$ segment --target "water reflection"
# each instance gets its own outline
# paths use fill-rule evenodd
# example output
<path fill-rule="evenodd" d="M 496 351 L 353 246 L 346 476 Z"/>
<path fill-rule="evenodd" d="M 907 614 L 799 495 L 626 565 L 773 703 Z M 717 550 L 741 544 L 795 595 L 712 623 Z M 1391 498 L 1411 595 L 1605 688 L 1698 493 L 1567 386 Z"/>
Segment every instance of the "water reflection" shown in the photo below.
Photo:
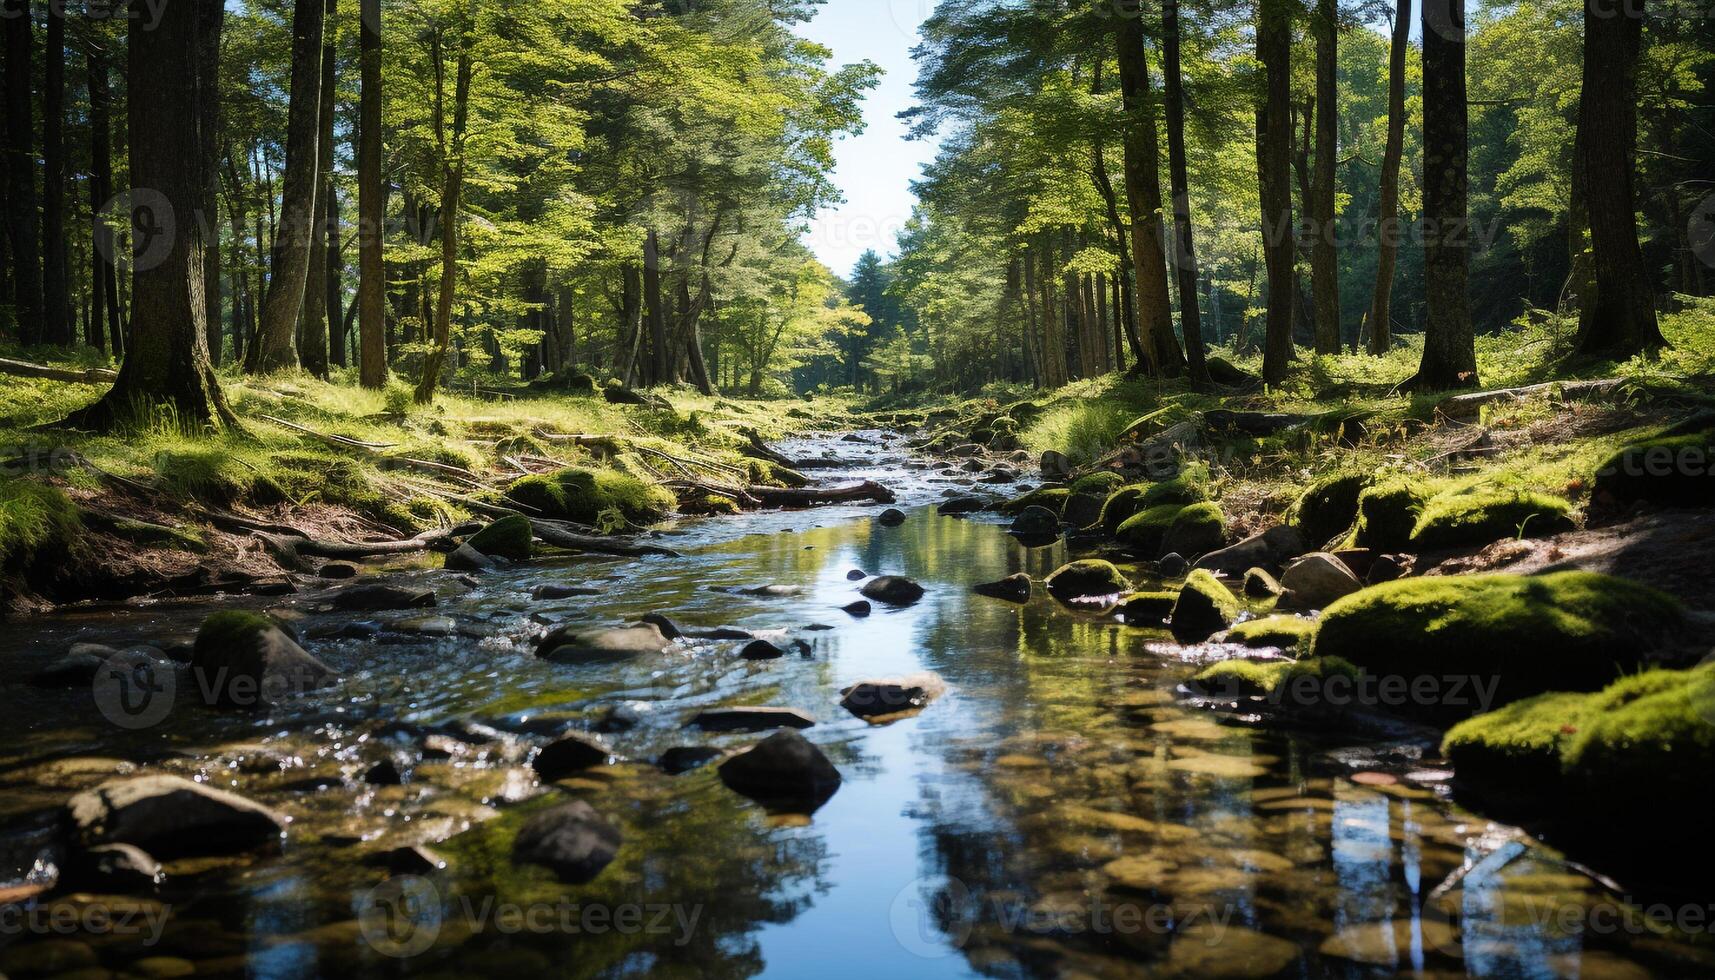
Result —
<path fill-rule="evenodd" d="M 181 864 L 162 896 L 172 915 L 159 943 L 86 933 L 68 937 L 113 971 L 150 957 L 188 961 L 201 973 L 279 978 L 335 975 L 498 976 L 1182 976 L 1363 975 L 1407 970 L 1509 976 L 1691 972 L 1700 963 L 1681 942 L 1564 926 L 1543 909 L 1586 911 L 1606 894 L 1550 852 L 1452 807 L 1431 784 L 1358 785 L 1335 751 L 1361 740 L 1261 728 L 1180 706 L 1171 692 L 1193 669 L 1156 635 L 1036 598 L 1024 606 L 971 596 L 968 586 L 1022 571 L 1041 578 L 1067 558 L 1063 545 L 1026 550 L 991 523 L 938 517 L 927 505 L 943 483 L 911 486 L 905 526 L 883 529 L 858 511 L 830 509 L 698 525 L 672 538 L 683 559 L 583 560 L 500 573 L 471 591 L 431 576 L 459 635 L 425 641 L 376 616 L 385 642 L 336 636 L 345 626 L 306 597 L 284 603 L 313 648 L 349 679 L 341 690 L 255 718 L 188 709 L 148 732 L 122 732 L 96 723 L 85 692 L 4 690 L 15 737 L 0 752 L 4 816 L 30 815 L 124 766 L 207 778 L 277 806 L 295 818 L 289 847 L 278 858 Z M 704 735 L 683 726 L 698 709 L 734 705 L 792 706 L 818 720 L 807 732 L 843 772 L 842 789 L 810 819 L 775 818 L 723 787 L 711 768 L 669 777 L 650 763 L 673 745 L 746 746 L 758 735 Z M 809 651 L 758 664 L 738 658 L 739 642 L 696 641 L 656 659 L 572 667 L 535 660 L 532 641 L 552 622 L 621 623 L 654 611 L 688 626 L 780 630 Z M 625 832 L 617 859 L 590 884 L 569 887 L 511 859 L 511 837 L 531 812 L 567 797 L 586 800 Z M 436 910 L 433 942 L 409 957 L 389 956 L 363 928 L 384 874 L 364 862 L 378 850 L 426 842 L 449 862 L 424 897 Z M 525 766 L 530 749 L 566 726 L 594 728 L 621 702 L 628 722 L 607 735 L 624 762 L 543 788 Z M 839 690 L 855 680 L 937 671 L 951 690 L 918 716 L 874 727 L 839 708 Z M 42 658 L 69 637 L 122 638 L 188 628 L 201 610 L 44 621 L 21 635 L 27 657 Z M 919 604 L 855 619 L 839 609 L 858 594 L 850 570 L 915 577 L 930 590 Z M 666 929 L 591 927 L 582 916 L 591 907 L 665 916 Z M 543 582 L 600 584 L 602 596 L 536 603 L 528 592 Z M 383 755 L 400 761 L 403 786 L 364 786 L 359 776 Z M 16 960 L 45 937 L 25 936 L 0 953 L 0 972 L 27 976 Z M 758 597 L 716 590 L 770 584 L 798 587 L 797 595 Z"/>

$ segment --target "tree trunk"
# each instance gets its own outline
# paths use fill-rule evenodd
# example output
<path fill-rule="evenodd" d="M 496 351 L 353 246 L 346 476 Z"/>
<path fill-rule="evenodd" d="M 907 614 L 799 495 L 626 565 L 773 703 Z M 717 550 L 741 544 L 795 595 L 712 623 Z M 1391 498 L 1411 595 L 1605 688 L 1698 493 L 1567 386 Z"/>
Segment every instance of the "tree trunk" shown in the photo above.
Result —
<path fill-rule="evenodd" d="M 65 229 L 65 187 L 67 167 L 64 132 L 65 96 L 65 16 L 58 4 L 48 3 L 46 13 L 47 20 L 43 104 L 43 158 L 44 162 L 42 230 L 43 264 L 43 342 L 67 348 L 74 343 L 68 276 L 68 257 Z"/>
<path fill-rule="evenodd" d="M 111 355 L 117 359 L 123 357 L 125 349 L 116 270 L 114 266 L 114 237 L 103 210 L 113 195 L 113 179 L 111 133 L 111 104 L 109 66 L 103 36 L 92 36 L 86 54 L 90 111 L 91 154 L 92 236 L 94 247 L 94 273 L 102 282 L 101 295 L 105 302 L 105 312 L 99 303 L 95 309 L 98 317 L 104 316 Z"/>
<path fill-rule="evenodd" d="M 378 390 L 386 385 L 388 370 L 387 361 L 384 244 L 384 217 L 386 201 L 382 169 L 382 83 L 381 0 L 360 0 L 360 98 L 357 157 L 358 167 L 359 316 L 360 376 L 362 386 Z"/>
<path fill-rule="evenodd" d="M 218 365 L 222 357 L 221 302 L 221 263 L 219 217 L 218 213 L 221 107 L 218 99 L 208 99 L 202 104 L 201 139 L 198 152 L 202 155 L 201 167 L 205 182 L 203 195 L 196 216 L 204 237 L 204 294 L 207 343 L 211 363 Z M 210 64 L 219 64 L 225 3 L 196 4 L 202 21 L 199 31 L 202 48 L 200 56 Z"/>
<path fill-rule="evenodd" d="M 1410 44 L 1412 0 L 1398 0 L 1390 49 L 1388 123 L 1386 143 L 1380 176 L 1377 277 L 1368 320 L 1370 354 L 1379 355 L 1387 354 L 1392 344 L 1391 317 L 1391 299 L 1396 271 L 1399 242 L 1404 230 L 1399 215 L 1399 177 L 1404 144 L 1406 67 Z"/>
<path fill-rule="evenodd" d="M 666 314 L 661 279 L 661 260 L 658 234 L 653 228 L 647 232 L 644 249 L 643 288 L 645 314 L 650 344 L 650 357 L 646 363 L 649 369 L 644 372 L 643 382 L 646 387 L 665 383 L 669 380 L 672 367 L 672 354 L 667 334 Z"/>
<path fill-rule="evenodd" d="M 1035 306 L 1034 271 L 1033 259 L 1027 248 L 1019 258 L 1013 259 L 1013 266 L 1022 270 L 1022 299 L 1026 317 L 1026 350 L 1031 362 L 1035 386 L 1039 388 L 1051 387 L 1046 361 L 1042 350 Z"/>
<path fill-rule="evenodd" d="M 333 132 L 334 127 L 336 65 L 335 33 L 332 27 L 336 22 L 337 0 L 325 0 L 319 92 L 316 192 L 316 204 L 312 219 L 310 252 L 301 320 L 300 358 L 304 368 L 316 377 L 328 378 L 330 336 L 337 325 L 338 304 L 329 305 L 328 257 L 330 249 L 337 250 L 337 240 L 331 240 L 327 217 L 333 189 L 332 173 L 334 160 Z M 330 234 L 337 235 L 337 226 Z"/>
<path fill-rule="evenodd" d="M 1277 384 L 1284 380 L 1293 355 L 1294 245 L 1292 230 L 1291 160 L 1293 136 L 1290 84 L 1291 31 L 1289 0 L 1259 0 L 1258 56 L 1264 67 L 1264 90 L 1258 114 L 1258 154 L 1263 243 L 1267 273 L 1268 295 L 1265 334 L 1263 376 L 1266 383 Z"/>
<path fill-rule="evenodd" d="M 457 283 L 458 226 L 464 171 L 464 142 L 472 71 L 468 41 L 461 39 L 456 70 L 453 129 L 449 148 L 442 131 L 444 104 L 439 34 L 434 38 L 437 91 L 435 116 L 437 136 L 440 140 L 444 179 L 439 219 L 441 239 L 440 278 L 435 314 L 434 335 L 430 353 L 425 359 L 422 375 L 415 392 L 415 400 L 419 405 L 432 402 L 450 346 L 450 324 Z"/>
<path fill-rule="evenodd" d="M 1317 98 L 1314 183 L 1310 209 L 1314 235 L 1312 249 L 1312 288 L 1315 317 L 1315 348 L 1318 354 L 1333 355 L 1342 352 L 1336 218 L 1338 96 L 1337 91 L 1338 16 L 1336 0 L 1318 0 L 1313 22 L 1316 40 L 1316 82 Z"/>
<path fill-rule="evenodd" d="M 1106 163 L 1104 143 L 1098 134 L 1092 142 L 1092 179 L 1103 201 L 1109 222 L 1116 236 L 1121 272 L 1116 278 L 1116 283 L 1122 284 L 1126 302 L 1116 318 L 1116 328 L 1122 327 L 1134 357 L 1140 363 L 1147 361 L 1138 334 L 1136 320 L 1130 300 L 1131 295 L 1130 278 L 1136 272 L 1127 243 L 1128 231 L 1117 208 L 1117 198 Z M 1099 61 L 1093 74 L 1093 94 L 1101 94 L 1101 72 Z M 1116 355 L 1123 370 L 1124 356 L 1116 341 Z"/>
<path fill-rule="evenodd" d="M 1170 185 L 1174 208 L 1175 246 L 1170 254 L 1176 273 L 1181 316 L 1181 324 L 1190 375 L 1194 384 L 1206 386 L 1211 384 L 1202 332 L 1197 285 L 1198 275 L 1190 210 L 1187 155 L 1184 134 L 1184 101 L 1180 45 L 1179 0 L 1165 0 L 1163 9 L 1164 69 L 1170 172 Z"/>
<path fill-rule="evenodd" d="M 272 268 L 257 338 L 247 353 L 246 370 L 252 373 L 268 373 L 300 366 L 295 340 L 298 321 L 303 308 L 316 215 L 321 101 L 320 94 L 324 0 L 295 0 L 290 98 L 280 221 L 272 256 Z"/>
<path fill-rule="evenodd" d="M 1638 61 L 1646 0 L 1598 4 L 1591 0 L 1585 8 L 1583 81 L 1579 125 L 1586 189 L 1601 189 L 1584 197 L 1589 216 L 1591 255 L 1596 286 L 1592 314 L 1581 325 L 1575 349 L 1579 356 L 1621 359 L 1665 347 L 1655 312 L 1651 270 L 1647 267 L 1639 243 L 1636 224 L 1635 159 Z"/>
<path fill-rule="evenodd" d="M 1418 374 L 1406 384 L 1414 390 L 1438 391 L 1478 384 L 1468 293 L 1470 246 L 1468 216 L 1468 112 L 1465 71 L 1465 0 L 1423 0 L 1424 209 L 1426 322 L 1423 359 Z"/>
<path fill-rule="evenodd" d="M 195 221 L 179 220 L 157 252 L 146 250 L 152 261 L 136 263 L 133 270 L 134 335 L 132 345 L 114 385 L 103 398 L 65 420 L 68 426 L 107 431 L 165 405 L 176 423 L 188 430 L 237 424 L 225 402 L 208 359 L 202 265 L 205 253 L 202 227 Z M 209 23 L 191 4 L 162 5 L 156 23 L 148 27 L 133 19 L 129 27 L 129 134 L 132 186 L 136 195 L 133 227 L 158 226 L 167 217 L 146 211 L 162 206 L 168 215 L 194 215 L 207 185 L 201 153 L 185 154 L 185 148 L 203 146 L 200 130 L 206 117 L 202 100 L 218 98 L 218 65 L 205 60 L 201 32 Z"/>
<path fill-rule="evenodd" d="M 1158 140 L 1140 10 L 1128 9 L 1121 12 L 1116 38 L 1121 90 L 1126 116 L 1124 132 L 1124 178 L 1131 215 L 1131 238 L 1136 277 L 1140 340 L 1146 354 L 1146 372 L 1174 376 L 1184 367 L 1184 360 L 1172 331 L 1170 298 L 1163 244 Z"/>
<path fill-rule="evenodd" d="M 629 349 L 625 352 L 623 370 L 619 372 L 624 388 L 631 388 L 636 377 L 644 332 L 641 278 L 636 264 L 629 262 L 622 265 L 622 290 L 621 312 Z"/>
<path fill-rule="evenodd" d="M 330 175 L 326 185 L 326 280 L 325 284 L 330 360 L 333 365 L 346 368 L 349 359 L 345 325 L 349 320 L 343 299 L 344 262 L 340 239 L 340 208 Z"/>
<path fill-rule="evenodd" d="M 44 305 L 36 188 L 32 94 L 33 26 L 29 0 L 4 0 L 5 66 L 5 145 L 8 213 L 6 217 L 13 268 L 14 313 L 20 343 L 28 347 L 44 340 Z"/>

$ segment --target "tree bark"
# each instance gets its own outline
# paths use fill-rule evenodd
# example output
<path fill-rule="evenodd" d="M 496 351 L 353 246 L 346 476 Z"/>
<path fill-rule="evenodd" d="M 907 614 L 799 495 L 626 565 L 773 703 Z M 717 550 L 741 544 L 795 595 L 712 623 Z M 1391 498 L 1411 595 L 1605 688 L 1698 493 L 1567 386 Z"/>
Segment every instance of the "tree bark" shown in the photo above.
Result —
<path fill-rule="evenodd" d="M 133 228 L 153 228 L 164 235 L 164 252 L 146 248 L 133 269 L 134 336 L 116 383 L 103 398 L 65 420 L 68 426 L 106 431 L 131 422 L 163 405 L 172 411 L 172 420 L 186 429 L 221 428 L 237 424 L 221 393 L 208 358 L 202 266 L 205 250 L 200 222 L 173 218 L 196 214 L 206 185 L 201 153 L 185 154 L 184 148 L 201 146 L 202 100 L 218 98 L 218 65 L 205 60 L 202 33 L 209 23 L 191 4 L 172 3 L 160 7 L 158 22 L 148 28 L 136 19 L 129 23 L 129 138 L 134 199 Z"/>
<path fill-rule="evenodd" d="M 1315 164 L 1310 212 L 1314 236 L 1312 244 L 1312 289 L 1315 318 L 1315 349 L 1318 354 L 1335 355 L 1342 351 L 1336 217 L 1338 93 L 1337 85 L 1338 12 L 1336 0 L 1318 0 L 1313 22 L 1316 40 L 1316 79 L 1317 101 L 1315 137 Z"/>
<path fill-rule="evenodd" d="M 1124 178 L 1131 215 L 1131 240 L 1135 268 L 1140 340 L 1147 355 L 1145 370 L 1152 374 L 1175 376 L 1184 366 L 1184 359 L 1172 332 L 1171 305 L 1163 246 L 1162 203 L 1160 187 L 1158 138 L 1150 90 L 1149 72 L 1139 5 L 1122 1 L 1116 38 L 1122 98 L 1126 115 L 1124 134 Z"/>
<path fill-rule="evenodd" d="M 1185 113 L 1180 43 L 1179 0 L 1164 0 L 1163 15 L 1164 50 L 1164 75 L 1170 170 L 1170 186 L 1174 207 L 1175 247 L 1170 254 L 1176 273 L 1181 316 L 1181 326 L 1191 379 L 1195 385 L 1206 386 L 1211 384 L 1202 332 L 1197 284 L 1198 276 L 1189 198 L 1187 153 L 1184 132 Z"/>
<path fill-rule="evenodd" d="M 658 234 L 653 228 L 647 232 L 644 249 L 643 286 L 644 311 L 650 344 L 650 357 L 646 363 L 648 368 L 644 373 L 643 382 L 646 387 L 665 383 L 669 380 L 671 371 L 671 351 L 667 333 L 666 313 L 661 280 L 661 260 Z"/>
<path fill-rule="evenodd" d="M 337 249 L 337 240 L 330 240 L 330 234 L 337 235 L 337 227 L 330 232 L 327 215 L 332 197 L 333 143 L 336 67 L 335 35 L 332 26 L 336 22 L 337 0 L 325 0 L 319 91 L 316 192 L 317 198 L 312 220 L 310 253 L 301 320 L 301 340 L 300 359 L 304 368 L 316 377 L 328 377 L 330 339 L 337 326 L 338 303 L 329 306 L 328 256 L 330 248 Z"/>
<path fill-rule="evenodd" d="M 450 324 L 457 282 L 458 225 L 464 172 L 464 142 L 472 71 L 468 39 L 461 39 L 456 68 L 452 135 L 449 145 L 442 134 L 444 98 L 442 94 L 440 40 L 438 33 L 434 39 L 437 82 L 436 121 L 437 136 L 441 138 L 441 150 L 444 178 L 440 211 L 441 254 L 440 259 L 440 280 L 436 306 L 433 343 L 424 363 L 423 372 L 415 393 L 417 404 L 431 403 L 450 347 Z"/>
<path fill-rule="evenodd" d="M 1465 0 L 1423 0 L 1424 207 L 1426 323 L 1423 359 L 1418 374 L 1405 385 L 1411 389 L 1433 391 L 1475 386 L 1478 380 L 1468 294 L 1470 243 L 1468 216 L 1468 113 L 1465 70 Z"/>
<path fill-rule="evenodd" d="M 360 97 L 357 157 L 358 165 L 359 318 L 360 376 L 362 386 L 376 390 L 385 386 L 388 374 L 386 332 L 384 244 L 384 215 L 387 195 L 383 186 L 382 161 L 381 0 L 360 0 Z"/>
<path fill-rule="evenodd" d="M 204 180 L 204 191 L 196 217 L 204 236 L 204 289 L 206 341 L 211 363 L 218 365 L 222 359 L 220 230 L 218 213 L 221 110 L 219 99 L 205 99 L 202 104 L 201 139 L 198 149 Z M 225 3 L 204 3 L 196 5 L 202 22 L 198 29 L 201 47 L 200 57 L 213 66 L 219 64 Z"/>
<path fill-rule="evenodd" d="M 1264 348 L 1263 378 L 1270 385 L 1284 381 L 1293 354 L 1294 246 L 1292 231 L 1291 157 L 1293 128 L 1290 101 L 1291 22 L 1288 0 L 1259 0 L 1259 21 L 1257 31 L 1258 56 L 1264 67 L 1264 90 L 1259 105 L 1257 138 L 1262 226 L 1268 292 Z"/>
<path fill-rule="evenodd" d="M 11 255 L 14 308 L 19 342 L 28 347 L 44 340 L 44 303 L 36 188 L 32 94 L 33 26 L 29 0 L 3 0 L 6 62 L 4 66 L 6 134 L 7 222 Z"/>
<path fill-rule="evenodd" d="M 43 158 L 44 162 L 42 230 L 43 262 L 43 342 L 68 348 L 74 341 L 68 278 L 68 257 L 65 229 L 65 186 L 67 169 L 64 130 L 65 98 L 65 16 L 51 2 L 47 7 L 43 107 Z"/>
<path fill-rule="evenodd" d="M 1589 217 L 1591 256 L 1596 286 L 1592 314 L 1582 321 L 1574 352 L 1580 356 L 1621 359 L 1665 347 L 1654 307 L 1652 276 L 1639 245 L 1636 222 L 1635 159 L 1638 63 L 1646 0 L 1587 0 L 1584 21 L 1584 57 L 1579 129 L 1586 189 L 1601 189 L 1584 197 Z"/>
<path fill-rule="evenodd" d="M 1092 180 L 1103 201 L 1108 220 L 1115 234 L 1121 272 L 1116 278 L 1116 284 L 1122 287 L 1126 301 L 1116 317 L 1116 328 L 1122 328 L 1135 358 L 1139 363 L 1147 362 L 1138 333 L 1135 312 L 1129 300 L 1132 294 L 1130 279 L 1136 273 L 1127 242 L 1128 231 L 1117 208 L 1117 196 L 1106 164 L 1104 143 L 1099 134 L 1092 140 Z M 1099 60 L 1092 74 L 1092 93 L 1098 95 L 1102 93 L 1102 74 Z M 1124 355 L 1116 341 L 1116 357 L 1122 370 L 1124 366 Z"/>
<path fill-rule="evenodd" d="M 114 239 L 103 210 L 113 195 L 113 179 L 111 133 L 111 101 L 108 57 L 104 47 L 105 35 L 92 34 L 86 54 L 90 111 L 91 165 L 91 199 L 94 275 L 101 280 L 100 301 L 96 306 L 96 315 L 106 319 L 109 352 L 116 359 L 123 357 L 125 349 L 116 270 L 113 263 Z"/>
<path fill-rule="evenodd" d="M 1379 356 L 1387 353 L 1392 347 L 1391 300 L 1396 272 L 1399 243 L 1403 230 L 1399 215 L 1399 177 L 1404 144 L 1406 67 L 1410 44 L 1412 0 L 1398 0 L 1393 27 L 1389 67 L 1388 129 L 1380 177 L 1379 202 L 1377 277 L 1368 319 L 1370 353 Z"/>
<path fill-rule="evenodd" d="M 300 364 L 295 334 L 304 302 L 316 212 L 321 99 L 320 94 L 324 0 L 294 0 L 291 88 L 280 218 L 271 261 L 272 268 L 257 338 L 248 351 L 245 369 L 251 373 L 267 373 L 295 368 Z"/>

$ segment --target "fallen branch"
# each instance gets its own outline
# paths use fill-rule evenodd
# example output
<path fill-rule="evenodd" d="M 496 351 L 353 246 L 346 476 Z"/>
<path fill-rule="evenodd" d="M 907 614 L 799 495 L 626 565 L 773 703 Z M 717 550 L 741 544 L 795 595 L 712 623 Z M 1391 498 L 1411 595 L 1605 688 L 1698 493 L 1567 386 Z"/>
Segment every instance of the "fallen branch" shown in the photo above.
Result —
<path fill-rule="evenodd" d="M 821 504 L 870 501 L 881 503 L 894 503 L 896 498 L 892 491 L 873 481 L 864 481 L 860 483 L 839 487 L 774 488 L 764 487 L 754 487 L 750 493 L 764 506 L 791 508 L 817 506 Z"/>
<path fill-rule="evenodd" d="M 252 536 L 262 542 L 284 564 L 299 568 L 306 568 L 305 556 L 330 559 L 353 560 L 423 551 L 452 537 L 452 529 L 438 529 L 407 539 L 360 543 L 277 534 L 261 531 L 252 532 Z"/>
<path fill-rule="evenodd" d="M 1453 417 L 1467 417 L 1475 414 L 1486 405 L 1506 400 L 1521 400 L 1535 395 L 1558 393 L 1563 399 L 1574 400 L 1604 397 L 1625 383 L 1625 379 L 1611 378 L 1589 381 L 1551 382 L 1518 387 L 1462 394 L 1448 398 L 1437 406 L 1438 411 Z"/>
<path fill-rule="evenodd" d="M 624 539 L 616 539 L 577 533 L 561 522 L 530 517 L 530 522 L 535 535 L 548 544 L 558 547 L 593 553 L 632 557 L 653 556 L 679 557 L 679 553 L 669 549 L 656 546 L 636 544 Z"/>
<path fill-rule="evenodd" d="M 111 384 L 117 380 L 119 374 L 113 370 L 97 368 L 82 369 L 62 368 L 11 359 L 0 358 L 0 374 L 88 384 Z"/>
<path fill-rule="evenodd" d="M 1204 414 L 1205 426 L 1212 431 L 1241 433 L 1252 436 L 1267 436 L 1311 422 L 1314 416 L 1276 413 L 1238 412 L 1222 410 L 1213 410 Z"/>
<path fill-rule="evenodd" d="M 836 459 L 813 459 L 795 460 L 780 453 L 767 446 L 755 430 L 747 428 L 740 431 L 747 437 L 747 444 L 738 448 L 742 454 L 793 470 L 846 468 L 852 465 L 851 461 Z"/>
<path fill-rule="evenodd" d="M 389 444 L 368 443 L 342 436 L 318 432 L 303 426 L 269 415 L 258 415 L 260 419 L 302 433 L 332 446 L 354 450 L 372 457 L 381 468 L 399 468 L 439 474 L 477 489 L 486 489 L 487 485 L 468 469 L 434 461 L 400 456 L 385 456 L 380 450 L 393 447 Z"/>

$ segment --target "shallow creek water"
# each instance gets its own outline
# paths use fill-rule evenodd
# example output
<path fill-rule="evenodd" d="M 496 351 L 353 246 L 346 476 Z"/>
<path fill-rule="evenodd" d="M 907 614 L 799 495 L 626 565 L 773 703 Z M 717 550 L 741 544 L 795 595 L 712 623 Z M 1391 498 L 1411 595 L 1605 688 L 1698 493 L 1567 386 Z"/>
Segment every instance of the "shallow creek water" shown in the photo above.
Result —
<path fill-rule="evenodd" d="M 1166 637 L 1036 597 L 1025 607 L 971 595 L 968 586 L 1023 570 L 1040 579 L 1067 558 L 1064 544 L 1027 550 L 992 519 L 939 517 L 932 504 L 960 478 L 906 469 L 898 446 L 802 441 L 788 451 L 857 457 L 843 477 L 874 477 L 901 489 L 904 526 L 877 525 L 878 507 L 835 507 L 686 524 L 662 538 L 683 557 L 558 560 L 486 575 L 472 588 L 443 572 L 401 572 L 439 594 L 436 610 L 360 617 L 380 632 L 342 640 L 354 619 L 326 611 L 325 593 L 231 602 L 288 613 L 309 649 L 345 675 L 342 686 L 257 716 L 176 705 L 160 723 L 133 730 L 104 720 L 88 692 L 0 688 L 9 737 L 0 749 L 0 819 L 10 825 L 0 872 L 21 877 L 47 838 L 34 815 L 119 772 L 170 772 L 234 790 L 288 813 L 292 828 L 279 855 L 173 862 L 157 899 L 60 895 L 0 924 L 0 971 L 16 977 L 95 966 L 117 974 L 291 978 L 336 975 L 491 976 L 1362 976 L 1403 972 L 1538 977 L 1683 975 L 1715 968 L 1698 950 L 1644 927 L 1589 876 L 1513 829 L 1478 818 L 1448 802 L 1445 778 L 1415 740 L 1282 731 L 1180 702 L 1174 694 L 1196 658 Z M 651 762 L 672 745 L 746 746 L 761 735 L 703 735 L 683 725 L 701 707 L 763 704 L 797 707 L 818 720 L 806 733 L 841 769 L 844 785 L 812 816 L 772 814 L 723 787 L 712 766 L 668 776 Z M 738 642 L 689 642 L 659 658 L 575 667 L 536 660 L 533 643 L 552 622 L 622 623 L 652 611 L 689 626 L 780 630 L 805 644 L 778 661 L 745 662 Z M 565 798 L 584 798 L 625 832 L 618 858 L 587 885 L 567 886 L 509 859 L 511 836 L 528 813 Z M 13 628 L 1 642 L 20 678 L 75 639 L 120 643 L 193 630 L 209 604 L 66 613 Z M 634 724 L 607 736 L 621 762 L 554 785 L 537 784 L 528 753 L 567 727 L 593 727 L 620 703 Z M 855 680 L 936 671 L 950 691 L 916 716 L 873 727 L 839 707 L 839 690 Z M 848 571 L 912 576 L 929 590 L 922 602 L 856 619 L 839 608 L 859 596 Z M 432 845 L 447 869 L 391 882 L 364 855 L 414 842 Z M 536 603 L 528 592 L 542 583 L 598 586 L 601 596 Z M 386 757 L 405 774 L 402 786 L 367 786 L 361 775 Z M 772 584 L 801 587 L 799 595 L 752 598 L 714 590 Z"/>

